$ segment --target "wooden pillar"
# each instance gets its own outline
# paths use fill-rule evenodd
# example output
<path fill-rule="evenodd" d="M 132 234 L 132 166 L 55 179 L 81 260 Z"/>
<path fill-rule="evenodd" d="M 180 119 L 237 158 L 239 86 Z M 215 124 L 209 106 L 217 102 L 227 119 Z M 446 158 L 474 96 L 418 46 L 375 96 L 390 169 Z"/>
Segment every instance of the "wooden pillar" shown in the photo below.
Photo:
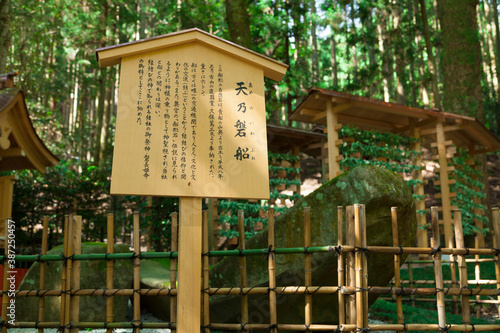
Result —
<path fill-rule="evenodd" d="M 202 269 L 201 265 L 202 243 L 202 198 L 180 197 L 179 248 L 179 276 L 177 302 L 177 331 L 181 333 L 189 333 L 200 332 L 201 318 L 199 309 L 201 308 L 201 277 Z"/>
<path fill-rule="evenodd" d="M 428 247 L 428 243 L 427 230 L 420 228 L 426 225 L 426 214 L 422 214 L 417 212 L 417 247 Z M 423 175 L 422 171 L 417 171 L 418 173 L 417 179 L 420 183 L 414 186 L 414 193 L 419 196 L 425 195 L 424 188 L 423 179 Z M 420 139 L 420 129 L 414 126 L 414 120 L 411 123 L 411 134 L 415 139 Z M 416 200 L 416 210 L 421 211 L 425 210 L 425 200 Z M 421 145 L 420 141 L 413 142 L 410 149 L 414 151 L 421 152 Z M 414 161 L 414 166 L 421 166 L 422 162 L 422 155 L 416 155 Z"/>
<path fill-rule="evenodd" d="M 438 157 L 440 169 L 439 173 L 440 175 L 441 197 L 442 206 L 443 212 L 444 235 L 444 239 L 446 240 L 453 236 L 451 209 L 450 195 L 449 182 L 447 154 L 446 149 L 444 128 L 443 127 L 443 119 L 439 119 L 436 125 L 436 129 Z M 439 244 L 439 239 L 435 241 Z"/>
<path fill-rule="evenodd" d="M 327 98 L 326 102 L 327 110 L 326 108 L 327 120 L 327 127 L 328 161 L 328 179 L 332 179 L 336 177 L 341 172 L 340 168 L 339 157 L 340 159 L 339 149 L 336 143 L 339 139 L 338 132 L 338 118 L 337 114 L 333 112 L 332 105 L 332 100 Z"/>

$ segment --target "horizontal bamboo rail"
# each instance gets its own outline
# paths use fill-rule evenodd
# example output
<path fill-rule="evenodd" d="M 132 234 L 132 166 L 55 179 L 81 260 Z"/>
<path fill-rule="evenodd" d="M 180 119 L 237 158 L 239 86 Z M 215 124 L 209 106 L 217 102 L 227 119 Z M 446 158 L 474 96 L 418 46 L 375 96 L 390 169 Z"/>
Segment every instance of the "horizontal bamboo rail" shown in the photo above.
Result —
<path fill-rule="evenodd" d="M 438 324 L 381 324 L 379 325 L 369 325 L 367 328 L 371 331 L 384 331 L 388 330 L 395 331 L 411 331 L 415 330 L 432 331 L 439 331 Z M 131 328 L 135 326 L 132 322 L 115 322 L 111 323 L 99 322 L 76 322 L 71 324 L 71 328 L 92 328 L 96 329 L 103 328 Z M 500 325 L 491 324 L 489 325 L 477 325 L 449 324 L 446 331 L 471 332 L 479 332 L 496 331 L 500 330 Z M 17 322 L 13 325 L 7 324 L 6 327 L 11 328 L 59 328 L 59 322 Z M 356 325 L 352 324 L 338 325 L 330 325 L 312 324 L 309 328 L 310 331 L 330 331 L 334 330 L 345 331 L 352 331 L 356 330 Z M 242 330 L 243 325 L 241 324 L 210 323 L 210 329 Z M 141 322 L 141 328 L 175 328 L 175 323 L 149 322 Z M 304 331 L 305 327 L 303 324 L 277 324 L 278 330 Z M 268 324 L 245 324 L 244 329 L 253 330 L 267 330 L 271 326 Z"/>
<path fill-rule="evenodd" d="M 75 261 L 90 260 L 124 260 L 133 258 L 146 259 L 171 258 L 178 258 L 178 252 L 142 252 L 136 255 L 133 253 L 118 253 L 108 254 L 104 253 L 94 254 L 81 254 L 71 256 L 71 260 Z M 276 248 L 273 250 L 274 254 L 296 254 L 333 252 L 342 253 L 357 252 L 354 246 L 332 246 L 309 247 L 306 251 L 304 247 L 284 248 Z M 431 255 L 435 253 L 435 249 L 431 248 L 405 247 L 375 246 L 366 246 L 367 252 L 373 252 L 387 254 L 426 254 Z M 225 257 L 248 256 L 269 255 L 269 248 L 263 249 L 249 249 L 243 250 L 211 251 L 207 252 L 209 257 Z M 489 248 L 487 249 L 450 248 L 440 248 L 441 255 L 495 255 L 500 252 L 500 249 Z M 22 262 L 49 261 L 64 261 L 69 258 L 59 253 L 59 255 L 16 255 L 16 261 Z M 0 261 L 8 259 L 4 256 L 0 256 Z"/>
<path fill-rule="evenodd" d="M 334 294 L 340 292 L 345 295 L 351 295 L 359 291 L 357 287 L 339 286 L 285 286 L 276 288 L 276 294 L 294 295 L 297 294 Z M 436 294 L 436 288 L 406 287 L 397 288 L 393 287 L 369 286 L 367 288 L 369 293 L 377 294 L 406 295 L 426 295 L 430 296 Z M 268 287 L 229 287 L 225 288 L 210 288 L 206 291 L 210 296 L 217 295 L 262 295 L 270 293 Z M 72 290 L 66 293 L 73 296 L 130 296 L 134 294 L 134 289 L 101 289 L 86 289 Z M 500 289 L 469 288 L 465 289 L 459 288 L 448 288 L 444 287 L 443 291 L 445 295 L 482 296 L 500 296 Z M 66 292 L 59 290 L 19 290 L 15 292 L 15 297 L 41 297 L 60 296 Z M 142 296 L 177 296 L 177 289 L 160 288 L 158 289 L 137 289 L 136 292 Z"/>

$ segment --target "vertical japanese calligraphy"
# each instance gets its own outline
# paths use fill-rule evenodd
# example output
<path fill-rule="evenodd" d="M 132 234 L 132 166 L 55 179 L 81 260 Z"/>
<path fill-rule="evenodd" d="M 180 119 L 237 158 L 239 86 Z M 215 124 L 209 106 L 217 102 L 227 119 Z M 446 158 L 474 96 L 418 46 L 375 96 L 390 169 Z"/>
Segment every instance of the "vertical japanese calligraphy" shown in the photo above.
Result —
<path fill-rule="evenodd" d="M 193 59 L 187 50 L 181 49 L 175 57 L 160 52 L 133 57 L 122 63 L 122 68 L 134 68 L 129 79 L 121 80 L 119 98 L 116 139 L 126 143 L 115 147 L 115 161 L 121 161 L 127 168 L 119 169 L 113 163 L 112 193 L 160 195 L 234 197 L 242 196 L 248 186 L 259 189 L 253 197 L 263 198 L 268 194 L 267 171 L 267 144 L 265 128 L 264 86 L 262 71 L 257 71 L 249 77 L 247 73 L 253 73 L 245 63 L 238 61 L 231 65 L 227 62 L 227 56 L 201 54 Z M 260 173 L 258 181 L 245 175 L 256 172 Z M 126 124 L 123 130 L 118 129 L 119 124 Z M 130 118 L 124 110 L 132 111 Z"/>

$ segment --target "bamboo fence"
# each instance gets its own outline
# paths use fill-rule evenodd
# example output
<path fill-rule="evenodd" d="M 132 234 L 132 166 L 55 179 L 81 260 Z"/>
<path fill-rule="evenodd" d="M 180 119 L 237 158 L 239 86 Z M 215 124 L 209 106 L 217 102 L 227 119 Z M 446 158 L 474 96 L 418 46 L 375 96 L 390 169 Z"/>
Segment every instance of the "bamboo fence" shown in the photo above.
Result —
<path fill-rule="evenodd" d="M 310 209 L 304 209 L 304 243 L 294 248 L 275 248 L 274 210 L 269 208 L 268 247 L 263 249 L 246 249 L 244 238 L 244 218 L 242 210 L 238 212 L 240 239 L 239 250 L 209 251 L 209 232 L 207 226 L 203 231 L 203 246 L 200 255 L 203 276 L 200 291 L 202 298 L 200 332 L 223 330 L 248 332 L 254 330 L 274 332 L 285 330 L 309 332 L 318 331 L 329 331 L 360 332 L 390 330 L 401 332 L 417 330 L 473 332 L 500 331 L 500 325 L 472 325 L 470 321 L 470 303 L 478 303 L 477 296 L 500 297 L 500 269 L 498 260 L 500 239 L 500 215 L 498 207 L 493 210 L 495 236 L 495 247 L 468 249 L 464 245 L 460 211 L 454 211 L 455 241 L 447 240 L 448 248 L 440 247 L 439 224 L 436 208 L 432 208 L 432 232 L 431 247 L 400 247 L 397 229 L 397 208 L 392 209 L 393 246 L 371 246 L 366 243 L 366 216 L 364 204 L 345 207 L 338 207 L 338 237 L 336 245 L 311 246 Z M 9 323 L 3 311 L 1 326 L 3 331 L 13 328 L 37 329 L 41 333 L 47 328 L 54 328 L 68 332 L 86 328 L 91 329 L 104 328 L 108 332 L 118 328 L 131 328 L 136 332 L 149 328 L 163 328 L 176 329 L 176 308 L 182 304 L 176 304 L 177 286 L 176 272 L 177 262 L 177 214 L 172 214 L 172 243 L 170 252 L 140 252 L 140 214 L 133 213 L 133 253 L 114 253 L 113 248 L 114 233 L 113 216 L 108 213 L 108 245 L 106 254 L 80 254 L 81 216 L 67 216 L 64 227 L 65 241 L 62 255 L 46 255 L 46 240 L 39 255 L 16 255 L 16 261 L 41 261 L 40 290 L 16 290 L 15 297 L 38 297 L 39 311 L 38 321 Z M 419 287 L 414 280 L 405 288 L 399 274 L 402 254 L 432 255 L 435 269 L 434 287 Z M 239 257 L 240 286 L 221 288 L 210 286 L 209 275 L 209 257 Z M 140 260 L 153 258 L 171 258 L 170 286 L 166 288 L 146 289 L 140 286 Z M 404 296 L 416 297 L 434 296 L 439 322 L 432 324 L 405 323 L 402 308 Z M 304 254 L 304 286 L 276 286 L 276 256 L 284 254 Z M 466 256 L 494 256 L 497 275 L 496 288 L 486 288 L 482 285 L 470 284 L 467 278 Z M 368 252 L 383 253 L 393 257 L 395 272 L 395 286 L 368 286 Z M 215 323 L 210 320 L 210 297 L 215 295 L 232 295 L 241 297 L 241 321 L 237 323 Z M 368 325 L 368 298 L 369 294 L 395 296 L 397 308 L 397 324 Z M 313 253 L 333 253 L 338 254 L 338 285 L 326 286 L 316 286 L 312 285 Z M 169 296 L 171 301 L 170 322 L 151 323 L 141 320 L 140 301 L 143 296 Z M 277 311 L 277 296 L 302 294 L 305 298 L 304 308 L 305 314 L 303 324 L 280 323 Z M 107 263 L 106 288 L 80 289 L 79 284 L 80 274 L 79 263 L 87 260 L 103 260 Z M 339 304 L 339 319 L 337 323 L 325 324 L 315 323 L 313 319 L 313 298 L 315 294 L 331 295 Z M 79 297 L 107 296 L 105 322 L 80 322 L 78 316 Z M 246 256 L 263 256 L 268 258 L 269 286 L 247 286 Z M 113 260 L 132 260 L 134 268 L 133 288 L 113 288 Z M 248 295 L 267 295 L 269 302 L 269 323 L 249 322 Z M 133 319 L 129 322 L 113 322 L 113 296 L 128 296 L 133 298 Z M 45 290 L 45 278 L 46 262 L 63 261 L 60 290 Z M 442 273 L 442 258 L 445 254 L 454 256 L 459 272 L 458 280 L 452 278 L 451 286 L 446 288 Z M 459 299 L 463 319 L 461 323 L 448 323 L 445 310 L 446 295 Z M 61 316 L 58 322 L 45 322 L 45 301 L 47 297 L 61 297 Z M 5 283 L 2 293 L 2 306 L 4 310 L 9 300 Z M 204 226 L 208 225 L 207 213 L 204 213 Z M 43 226 L 47 229 L 48 219 L 44 219 Z M 475 263 L 482 262 L 475 257 Z"/>

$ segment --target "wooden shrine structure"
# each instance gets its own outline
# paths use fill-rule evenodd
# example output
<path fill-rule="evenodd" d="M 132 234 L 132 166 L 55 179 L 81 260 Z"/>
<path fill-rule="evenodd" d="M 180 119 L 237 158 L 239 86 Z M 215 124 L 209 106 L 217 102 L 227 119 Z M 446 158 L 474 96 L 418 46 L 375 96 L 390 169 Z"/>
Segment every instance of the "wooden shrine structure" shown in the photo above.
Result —
<path fill-rule="evenodd" d="M 452 235 L 452 210 L 457 208 L 452 206 L 450 198 L 457 194 L 450 192 L 449 184 L 454 181 L 449 179 L 449 173 L 455 170 L 451 162 L 453 156 L 450 146 L 454 146 L 468 149 L 472 157 L 476 155 L 500 150 L 500 141 L 487 128 L 474 118 L 445 112 L 436 109 L 428 110 L 392 103 L 320 88 L 312 87 L 305 98 L 290 116 L 290 120 L 326 126 L 327 138 L 327 144 L 323 147 L 327 155 L 326 162 L 328 166 L 328 180 L 344 172 L 340 169 L 340 162 L 343 158 L 339 152 L 339 146 L 343 144 L 338 134 L 343 125 L 349 125 L 364 130 L 374 130 L 406 135 L 421 139 L 421 141 L 413 144 L 412 150 L 420 151 L 422 145 L 438 151 L 434 158 L 439 164 L 439 181 L 434 182 L 441 187 L 442 212 L 445 240 L 449 239 Z M 426 231 L 418 228 L 418 246 L 427 247 Z M 423 182 L 414 188 L 414 192 L 418 195 L 424 195 L 424 187 Z M 426 225 L 426 217 L 417 214 L 418 226 Z M 417 204 L 417 210 L 425 209 L 425 202 L 420 200 Z M 414 161 L 415 165 L 421 165 L 422 161 L 421 157 L 417 157 Z M 482 222 L 476 220 L 476 226 L 482 229 Z M 419 181 L 423 180 L 421 171 L 418 176 Z M 480 239 L 481 246 L 484 246 L 484 239 Z"/>
<path fill-rule="evenodd" d="M 46 167 L 53 166 L 57 164 L 59 160 L 48 149 L 37 135 L 29 116 L 25 102 L 24 93 L 14 85 L 14 78 L 18 73 L 14 72 L 8 74 L 0 75 L 0 171 L 35 169 L 43 173 Z M 4 243 L 5 235 L 5 228 L 3 220 L 11 217 L 12 211 L 12 201 L 14 180 L 13 176 L 0 177 L 0 222 L 0 245 Z"/>

